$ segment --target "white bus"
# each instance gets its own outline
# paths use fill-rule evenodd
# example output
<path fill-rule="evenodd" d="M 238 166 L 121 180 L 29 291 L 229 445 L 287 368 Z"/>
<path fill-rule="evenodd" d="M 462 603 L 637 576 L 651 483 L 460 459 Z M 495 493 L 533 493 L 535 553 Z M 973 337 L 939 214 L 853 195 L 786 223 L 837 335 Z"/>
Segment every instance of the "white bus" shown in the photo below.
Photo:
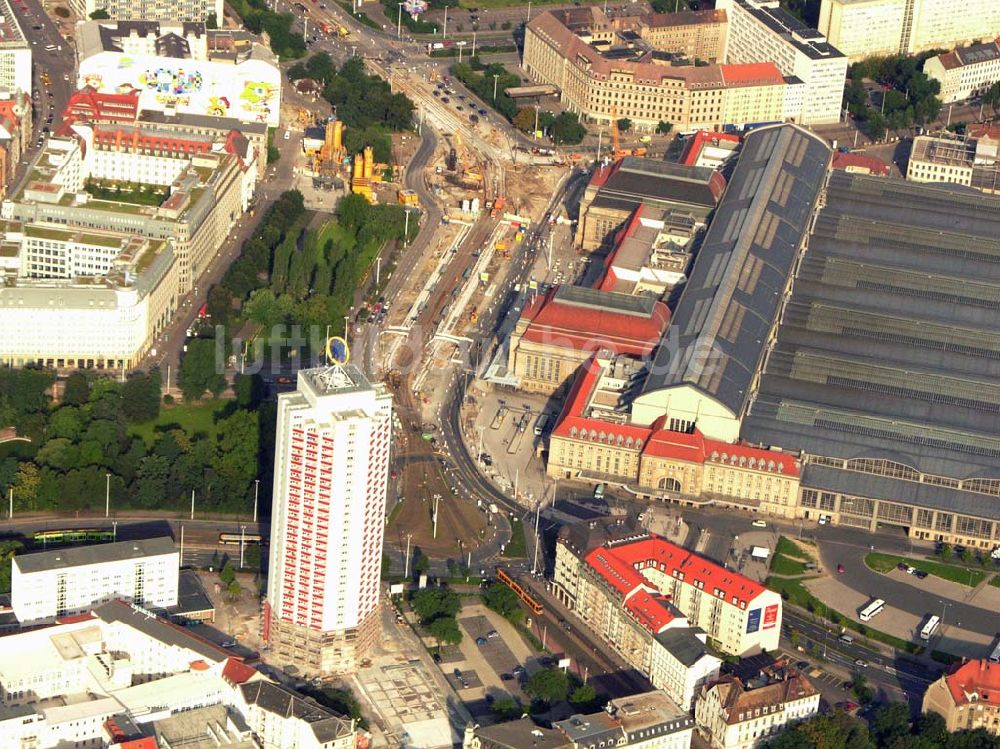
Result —
<path fill-rule="evenodd" d="M 939 625 L 940 617 L 932 615 L 923 627 L 920 633 L 920 638 L 925 641 L 930 640 Z"/>
<path fill-rule="evenodd" d="M 871 602 L 859 613 L 859 617 L 862 622 L 867 622 L 877 615 L 883 610 L 885 603 L 882 599 L 876 599 Z"/>

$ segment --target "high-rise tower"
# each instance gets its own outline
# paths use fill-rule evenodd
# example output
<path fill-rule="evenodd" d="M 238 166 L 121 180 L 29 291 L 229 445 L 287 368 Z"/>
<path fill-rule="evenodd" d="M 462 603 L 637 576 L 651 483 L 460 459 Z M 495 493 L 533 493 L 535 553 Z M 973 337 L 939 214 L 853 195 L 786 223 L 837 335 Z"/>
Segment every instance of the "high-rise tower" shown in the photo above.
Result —
<path fill-rule="evenodd" d="M 296 391 L 279 395 L 278 402 L 269 572 L 264 617 L 265 636 L 278 663 L 293 664 L 308 675 L 352 671 L 379 638 L 379 587 L 392 421 L 392 398 L 381 385 L 372 385 L 354 365 L 346 364 L 299 371 Z"/>

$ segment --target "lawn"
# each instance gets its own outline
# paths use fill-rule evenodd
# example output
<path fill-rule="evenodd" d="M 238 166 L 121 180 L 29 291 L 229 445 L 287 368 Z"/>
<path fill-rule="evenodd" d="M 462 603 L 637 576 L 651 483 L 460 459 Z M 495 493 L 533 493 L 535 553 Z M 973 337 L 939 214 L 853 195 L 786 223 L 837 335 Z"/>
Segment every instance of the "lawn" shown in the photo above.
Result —
<path fill-rule="evenodd" d="M 171 407 L 162 407 L 158 419 L 142 424 L 134 425 L 129 428 L 130 435 L 140 436 L 149 447 L 153 444 L 157 433 L 173 428 L 180 428 L 190 436 L 201 433 L 214 437 L 217 419 L 232 401 L 221 399 L 211 399 L 191 405 L 182 404 Z"/>
<path fill-rule="evenodd" d="M 901 562 L 946 580 L 970 587 L 975 587 L 983 581 L 986 575 L 983 571 L 935 561 L 915 559 L 874 552 L 865 555 L 865 564 L 870 568 L 878 572 L 886 573 L 891 571 Z"/>
<path fill-rule="evenodd" d="M 810 561 L 811 557 L 795 543 L 782 535 L 776 545 L 775 554 L 802 560 Z"/>
<path fill-rule="evenodd" d="M 998 574 L 993 577 L 990 582 L 991 586 L 1000 588 L 1000 574 Z"/>
<path fill-rule="evenodd" d="M 780 554 L 776 554 L 772 559 L 771 568 L 771 572 L 778 575 L 789 576 L 803 575 L 806 571 L 805 564 L 801 562 Z"/>
<path fill-rule="evenodd" d="M 523 558 L 527 557 L 523 525 L 520 519 L 515 518 L 511 520 L 511 526 L 512 536 L 510 541 L 505 547 L 501 556 L 505 558 Z"/>

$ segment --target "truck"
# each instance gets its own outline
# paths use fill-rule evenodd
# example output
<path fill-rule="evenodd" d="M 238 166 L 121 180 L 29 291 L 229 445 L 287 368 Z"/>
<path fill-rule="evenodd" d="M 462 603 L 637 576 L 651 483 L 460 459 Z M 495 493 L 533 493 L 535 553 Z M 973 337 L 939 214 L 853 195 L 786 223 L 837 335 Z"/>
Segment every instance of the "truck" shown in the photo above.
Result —
<path fill-rule="evenodd" d="M 341 25 L 337 30 L 338 36 L 341 38 L 347 38 L 350 34 L 349 30 L 345 27 Z"/>

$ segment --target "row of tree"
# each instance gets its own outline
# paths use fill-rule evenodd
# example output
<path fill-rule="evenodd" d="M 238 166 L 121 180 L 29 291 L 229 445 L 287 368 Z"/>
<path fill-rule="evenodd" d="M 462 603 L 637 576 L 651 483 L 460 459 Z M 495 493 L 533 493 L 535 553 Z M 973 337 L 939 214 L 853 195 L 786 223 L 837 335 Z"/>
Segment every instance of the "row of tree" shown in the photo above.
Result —
<path fill-rule="evenodd" d="M 290 13 L 277 13 L 269 8 L 266 0 L 233 0 L 230 4 L 233 9 L 242 19 L 245 27 L 255 34 L 267 33 L 271 50 L 284 59 L 294 59 L 303 56 L 307 50 L 304 36 L 292 30 L 294 16 Z"/>
<path fill-rule="evenodd" d="M 868 723 L 841 710 L 824 713 L 791 726 L 767 743 L 767 749 L 999 749 L 1000 740 L 984 729 L 949 733 L 944 719 L 938 713 L 924 713 L 911 722 L 909 707 L 903 703 L 888 703 L 875 710 Z"/>
<path fill-rule="evenodd" d="M 248 506 L 251 481 L 261 473 L 261 425 L 273 422 L 260 404 L 243 397 L 221 413 L 209 432 L 190 433 L 170 423 L 157 430 L 150 446 L 136 432 L 135 427 L 160 417 L 160 378 L 157 370 L 132 376 L 125 383 L 80 372 L 68 376 L 59 405 L 51 406 L 48 393 L 53 377 L 48 373 L 23 370 L 6 373 L 6 378 L 15 384 L 9 393 L 0 385 L 1 391 L 25 398 L 21 412 L 8 408 L 6 420 L 32 439 L 32 443 L 7 443 L 5 456 L 0 460 L 0 488 L 6 496 L 12 489 L 15 512 L 101 510 L 109 493 L 113 508 L 171 509 L 185 506 L 191 491 L 196 491 L 199 507 L 207 510 L 242 511 Z M 237 388 L 240 393 L 249 393 L 249 378 Z"/>

